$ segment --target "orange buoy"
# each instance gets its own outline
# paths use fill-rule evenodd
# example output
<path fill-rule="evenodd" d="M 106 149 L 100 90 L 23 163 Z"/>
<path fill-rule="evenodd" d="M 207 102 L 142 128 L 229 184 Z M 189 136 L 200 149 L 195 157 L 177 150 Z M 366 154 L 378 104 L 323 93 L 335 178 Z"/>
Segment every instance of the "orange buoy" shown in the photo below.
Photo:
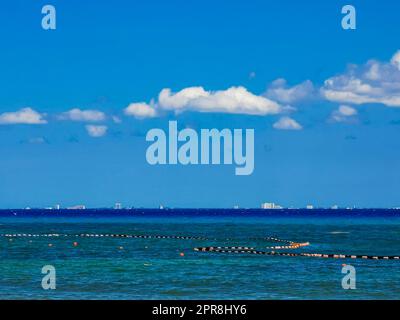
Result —
<path fill-rule="evenodd" d="M 73 246 L 76 247 L 78 246 L 78 242 L 73 242 Z"/>
<path fill-rule="evenodd" d="M 184 256 L 184 253 L 182 252 L 181 251 L 179 255 L 182 257 Z"/>

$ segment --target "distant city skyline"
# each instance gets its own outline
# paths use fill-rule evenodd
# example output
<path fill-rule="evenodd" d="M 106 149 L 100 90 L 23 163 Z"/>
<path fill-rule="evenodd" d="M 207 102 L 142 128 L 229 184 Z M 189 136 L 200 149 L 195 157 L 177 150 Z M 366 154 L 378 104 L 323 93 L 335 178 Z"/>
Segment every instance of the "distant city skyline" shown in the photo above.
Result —
<path fill-rule="evenodd" d="M 33 209 L 48 210 L 69 210 L 102 209 L 111 209 L 115 210 L 132 209 L 161 209 L 159 210 L 168 209 L 219 209 L 220 208 L 209 207 L 175 207 L 165 206 L 161 204 L 155 207 L 146 207 L 130 205 L 124 206 L 121 202 L 116 202 L 115 204 L 107 206 L 101 207 L 88 207 L 84 204 L 65 206 L 64 207 L 59 204 L 54 205 L 56 206 L 36 207 L 32 207 L 28 206 L 24 208 L 8 208 L 11 209 L 22 209 L 29 210 Z M 400 206 L 390 207 L 359 207 L 355 205 L 344 206 L 342 207 L 335 204 L 327 207 L 312 204 L 308 204 L 303 207 L 297 207 L 289 205 L 286 206 L 271 202 L 262 202 L 259 206 L 243 207 L 237 204 L 230 207 L 219 207 L 222 209 L 251 209 L 274 210 L 301 209 L 306 209 L 310 210 L 315 209 L 329 209 L 333 210 L 342 209 L 400 209 Z"/>
<path fill-rule="evenodd" d="M 259 208 L 263 202 L 296 207 L 349 207 L 390 208 L 400 206 L 400 46 L 398 40 L 400 1 L 351 1 L 357 11 L 357 29 L 346 31 L 341 26 L 343 1 L 216 1 L 204 0 L 200 6 L 190 2 L 152 0 L 144 2 L 110 1 L 83 2 L 75 0 L 50 2 L 57 11 L 56 30 L 43 30 L 41 23 L 43 2 L 17 0 L 0 4 L 0 70 L 0 208 L 43 208 L 50 206 L 71 207 L 83 204 L 86 208 L 114 207 L 116 202 L 137 207 L 226 208 L 240 207 Z M 254 129 L 254 168 L 248 176 L 234 176 L 231 165 L 150 165 L 146 160 L 146 151 L 150 144 L 145 139 L 148 130 L 160 128 L 167 132 L 169 121 L 178 121 L 179 130 L 190 128 L 199 133 L 201 129 Z"/>

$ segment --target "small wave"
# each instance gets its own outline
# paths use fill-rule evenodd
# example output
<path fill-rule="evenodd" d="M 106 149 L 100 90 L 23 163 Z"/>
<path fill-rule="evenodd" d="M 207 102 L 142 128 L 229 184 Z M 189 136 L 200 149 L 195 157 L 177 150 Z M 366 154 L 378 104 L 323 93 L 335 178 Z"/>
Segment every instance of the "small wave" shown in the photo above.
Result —
<path fill-rule="evenodd" d="M 330 232 L 327 233 L 331 234 L 348 234 L 351 232 L 343 231 L 334 231 Z"/>

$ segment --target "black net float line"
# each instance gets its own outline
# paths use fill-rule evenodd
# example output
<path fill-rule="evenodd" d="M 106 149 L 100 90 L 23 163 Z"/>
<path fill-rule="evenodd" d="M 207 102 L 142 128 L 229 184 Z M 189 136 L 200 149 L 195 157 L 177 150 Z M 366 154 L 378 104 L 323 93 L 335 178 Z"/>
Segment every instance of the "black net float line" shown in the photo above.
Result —
<path fill-rule="evenodd" d="M 266 249 L 274 250 L 291 249 L 297 249 L 301 247 L 309 246 L 311 244 L 308 242 L 303 243 L 291 242 L 291 244 L 287 246 L 276 246 L 266 247 Z"/>
<path fill-rule="evenodd" d="M 385 260 L 399 260 L 400 256 L 382 256 L 360 255 L 327 254 L 319 253 L 290 253 L 271 251 L 268 252 L 256 250 L 251 247 L 242 246 L 230 247 L 221 247 L 218 246 L 214 247 L 200 247 L 194 248 L 195 251 L 225 253 L 242 253 L 264 255 L 287 256 L 298 256 L 322 258 L 347 259 L 362 259 Z M 61 234 L 57 233 L 47 234 L 37 234 L 19 233 L 17 234 L 0 234 L 1 237 L 15 238 L 18 237 L 101 237 L 122 238 L 161 239 L 172 239 L 195 240 L 211 240 L 203 237 L 183 236 L 148 235 L 109 234 Z M 280 242 L 290 243 L 290 246 L 284 246 L 266 247 L 272 249 L 296 249 L 302 246 L 308 245 L 308 243 L 299 243 L 287 240 L 270 237 L 265 238 L 265 240 Z M 230 238 L 229 238 L 229 240 L 235 240 Z"/>
<path fill-rule="evenodd" d="M 225 246 L 225 247 L 218 246 L 214 246 L 212 247 L 204 247 L 194 248 L 195 251 L 212 251 L 231 250 L 240 250 L 248 252 L 248 251 L 252 251 L 256 250 L 256 249 L 252 247 L 242 246 L 235 246 L 229 247 Z M 206 250 L 199 250 L 201 249 L 208 249 Z"/>
<path fill-rule="evenodd" d="M 22 237 L 94 237 L 125 238 L 134 238 L 153 239 L 151 238 L 158 239 L 172 239 L 193 240 L 212 240 L 207 238 L 194 236 L 177 236 L 155 235 L 140 235 L 118 234 L 60 234 L 56 233 L 48 234 L 29 234 L 0 234 L 1 237 L 15 238 Z"/>
<path fill-rule="evenodd" d="M 275 237 L 264 237 L 266 238 L 262 238 L 262 239 L 270 241 L 281 242 L 290 244 L 294 244 L 295 242 L 293 241 L 280 239 Z"/>
<path fill-rule="evenodd" d="M 277 246 L 265 247 L 265 249 L 275 250 L 288 249 L 295 249 L 299 248 L 298 246 L 294 246 L 290 245 L 291 246 Z"/>
<path fill-rule="evenodd" d="M 209 238 L 197 236 L 156 235 L 145 235 L 123 234 L 91 234 L 87 233 L 77 234 L 62 234 L 58 233 L 38 234 L 21 233 L 15 234 L 0 234 L 0 237 L 7 237 L 11 238 L 24 237 L 101 237 L 122 238 L 126 238 L 161 239 L 172 239 L 193 240 L 216 241 L 238 241 L 239 239 L 229 238 L 220 239 L 216 238 Z M 249 238 L 254 239 L 271 241 L 280 242 L 291 244 L 286 247 L 266 247 L 272 249 L 292 249 L 292 247 L 296 242 L 270 237 L 264 238 Z M 241 241 L 246 239 L 240 239 L 241 240 Z"/>
<path fill-rule="evenodd" d="M 26 237 L 47 237 L 45 238 L 54 237 L 96 237 L 100 237 L 123 238 L 138 238 L 149 239 L 153 238 L 160 239 L 187 239 L 206 240 L 210 240 L 206 238 L 197 237 L 181 236 L 173 236 L 151 235 L 138 235 L 116 234 L 60 234 L 56 233 L 50 234 L 19 234 L 0 234 L 0 236 L 5 237 L 11 238 Z M 241 250 L 255 250 L 251 247 L 245 247 L 239 246 L 237 247 L 214 247 L 216 248 L 226 250 L 230 249 Z"/>
<path fill-rule="evenodd" d="M 170 239 L 193 240 L 211 240 L 207 238 L 195 236 L 176 236 L 172 235 L 168 236 L 162 235 L 141 235 L 119 234 L 91 234 L 87 233 L 75 234 L 61 234 L 57 233 L 41 234 L 33 234 L 19 233 L 17 234 L 0 234 L 0 236 L 8 237 L 12 238 L 13 237 L 91 237 L 95 237 L 128 238 L 151 239 Z M 266 247 L 266 249 L 274 250 L 287 249 L 297 249 L 301 244 L 292 241 L 284 240 L 279 239 L 274 237 L 267 237 L 261 239 L 266 240 L 291 244 L 288 246 L 278 246 Z M 231 248 L 240 250 L 243 247 L 220 247 L 218 248 L 227 250 Z M 235 239 L 229 238 L 223 240 L 233 240 Z M 246 250 L 250 247 L 244 247 Z M 254 248 L 250 248 L 250 249 L 254 250 Z"/>
<path fill-rule="evenodd" d="M 250 248 L 248 249 L 233 247 L 225 247 L 220 249 L 220 247 L 198 247 L 193 249 L 196 251 L 203 252 L 230 253 L 232 253 L 239 254 L 237 253 L 250 254 L 263 255 L 274 256 L 309 257 L 322 258 L 345 259 L 359 259 L 382 260 L 399 260 L 400 258 L 399 256 L 384 256 L 362 255 L 334 254 L 312 253 L 292 253 L 269 251 L 270 252 L 255 250 Z"/>

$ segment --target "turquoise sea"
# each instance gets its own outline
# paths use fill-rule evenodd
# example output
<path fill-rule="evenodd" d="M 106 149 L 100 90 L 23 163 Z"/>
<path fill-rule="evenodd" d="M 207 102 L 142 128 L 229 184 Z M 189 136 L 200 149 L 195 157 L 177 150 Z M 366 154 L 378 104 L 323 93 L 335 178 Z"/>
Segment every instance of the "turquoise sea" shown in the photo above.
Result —
<path fill-rule="evenodd" d="M 192 248 L 202 246 L 251 246 L 264 251 L 267 246 L 277 245 L 262 238 L 272 236 L 299 242 L 310 242 L 310 246 L 294 250 L 294 252 L 310 252 L 381 255 L 400 255 L 400 211 L 394 210 L 280 210 L 274 211 L 245 210 L 88 210 L 78 211 L 20 210 L 0 210 L 0 234 L 65 234 L 70 236 L 60 237 L 0 237 L 0 299 L 400 299 L 400 260 L 365 260 L 331 259 L 195 252 Z M 178 235 L 204 237 L 210 240 L 156 239 L 96 237 L 73 237 L 78 234 Z M 351 264 L 356 269 L 356 290 L 346 290 L 342 289 L 342 264 Z M 44 265 L 53 265 L 56 270 L 56 290 L 43 290 L 41 284 L 43 275 L 40 271 Z"/>

